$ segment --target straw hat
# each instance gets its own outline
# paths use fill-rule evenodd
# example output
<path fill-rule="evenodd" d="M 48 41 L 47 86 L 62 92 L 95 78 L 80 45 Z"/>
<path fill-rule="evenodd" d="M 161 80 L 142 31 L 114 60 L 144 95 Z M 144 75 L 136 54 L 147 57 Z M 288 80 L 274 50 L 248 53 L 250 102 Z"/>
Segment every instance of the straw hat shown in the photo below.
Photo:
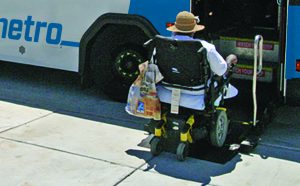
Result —
<path fill-rule="evenodd" d="M 206 27 L 205 26 L 196 24 L 196 20 L 195 16 L 191 13 L 186 11 L 183 11 L 179 13 L 178 14 L 176 17 L 176 21 L 174 25 L 167 28 L 167 30 L 174 32 L 189 33 L 191 33 L 202 30 Z"/>

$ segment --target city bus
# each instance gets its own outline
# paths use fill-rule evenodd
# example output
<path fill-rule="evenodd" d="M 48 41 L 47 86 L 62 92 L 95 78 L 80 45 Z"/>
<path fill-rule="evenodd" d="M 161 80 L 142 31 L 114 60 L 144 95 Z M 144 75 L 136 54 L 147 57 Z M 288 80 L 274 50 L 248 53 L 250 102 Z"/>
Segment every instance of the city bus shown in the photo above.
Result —
<path fill-rule="evenodd" d="M 172 35 L 165 29 L 174 23 L 177 13 L 184 10 L 190 11 L 199 17 L 200 23 L 206 26 L 205 30 L 197 33 L 195 37 L 205 39 L 214 44 L 221 55 L 225 56 L 232 53 L 238 56 L 239 62 L 234 71 L 234 79 L 244 82 L 252 81 L 254 64 L 253 63 L 255 36 L 260 35 L 263 39 L 263 63 L 261 71 L 257 76 L 258 90 L 268 94 L 270 90 L 275 98 L 285 98 L 287 94 L 287 81 L 300 79 L 300 56 L 299 52 L 300 44 L 296 41 L 300 40 L 299 24 L 300 0 L 224 0 L 220 1 L 206 0 L 175 0 L 171 2 L 167 0 L 91 0 L 87 1 L 71 0 L 28 0 L 24 1 L 12 0 L 1 0 L 0 5 L 0 60 L 5 61 L 51 68 L 75 72 L 80 74 L 82 86 L 88 86 L 93 84 L 115 100 L 122 100 L 126 99 L 129 87 L 139 74 L 138 65 L 146 60 L 149 54 L 143 46 L 144 43 L 158 34 L 166 36 Z M 260 90 L 260 83 L 264 88 Z"/>

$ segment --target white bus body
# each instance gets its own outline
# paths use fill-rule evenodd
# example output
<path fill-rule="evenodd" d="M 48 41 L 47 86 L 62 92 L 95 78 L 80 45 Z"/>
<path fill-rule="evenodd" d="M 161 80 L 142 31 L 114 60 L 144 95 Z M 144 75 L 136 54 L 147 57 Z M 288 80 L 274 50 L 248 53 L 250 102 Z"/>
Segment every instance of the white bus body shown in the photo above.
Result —
<path fill-rule="evenodd" d="M 109 12 L 118 13 L 128 13 L 130 0 L 91 0 L 87 1 L 77 0 L 28 0 L 24 1 L 14 0 L 1 0 L 0 13 L 0 58 L 1 60 L 33 65 L 60 69 L 77 72 L 79 71 L 79 65 L 78 61 L 79 51 L 79 43 L 81 38 L 86 31 L 99 16 Z"/>

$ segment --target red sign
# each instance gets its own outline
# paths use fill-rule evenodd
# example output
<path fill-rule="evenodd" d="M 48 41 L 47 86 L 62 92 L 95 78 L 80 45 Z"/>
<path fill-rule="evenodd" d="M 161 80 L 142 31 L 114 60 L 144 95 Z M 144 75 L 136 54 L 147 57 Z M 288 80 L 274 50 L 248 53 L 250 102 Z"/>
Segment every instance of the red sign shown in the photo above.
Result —
<path fill-rule="evenodd" d="M 254 48 L 254 44 L 253 42 L 243 41 L 236 41 L 236 47 L 241 48 Z M 272 44 L 266 43 L 268 44 L 263 44 L 263 50 L 274 50 L 274 44 Z"/>
<path fill-rule="evenodd" d="M 240 74 L 249 76 L 253 76 L 253 69 L 245 68 L 240 68 L 236 67 L 234 70 L 235 75 L 236 74 Z M 265 72 L 263 69 L 261 73 L 256 76 L 260 77 L 265 77 Z"/>

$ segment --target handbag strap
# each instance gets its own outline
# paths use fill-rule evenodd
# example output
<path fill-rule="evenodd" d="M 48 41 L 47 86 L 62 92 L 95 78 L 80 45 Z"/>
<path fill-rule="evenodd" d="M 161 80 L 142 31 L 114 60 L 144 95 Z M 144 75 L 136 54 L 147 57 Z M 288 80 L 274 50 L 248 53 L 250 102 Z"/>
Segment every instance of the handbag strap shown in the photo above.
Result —
<path fill-rule="evenodd" d="M 156 64 L 156 47 L 154 47 L 151 58 L 149 64 Z"/>

